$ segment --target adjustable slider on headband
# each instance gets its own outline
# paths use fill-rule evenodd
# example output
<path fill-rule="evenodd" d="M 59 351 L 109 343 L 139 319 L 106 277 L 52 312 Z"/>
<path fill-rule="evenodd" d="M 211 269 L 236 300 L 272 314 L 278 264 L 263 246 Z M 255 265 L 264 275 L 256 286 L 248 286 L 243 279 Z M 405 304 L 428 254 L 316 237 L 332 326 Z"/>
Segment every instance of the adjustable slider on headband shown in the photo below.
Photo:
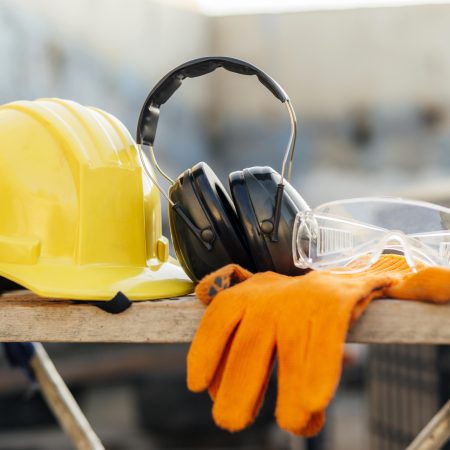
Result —
<path fill-rule="evenodd" d="M 270 238 L 271 242 L 278 242 L 278 232 L 281 215 L 281 208 L 282 198 L 284 190 L 284 184 L 278 184 L 277 189 L 273 215 L 271 219 L 266 219 L 261 222 L 259 226 L 263 234 L 268 235 Z"/>
<path fill-rule="evenodd" d="M 277 187 L 276 199 L 275 202 L 274 213 L 273 230 L 270 236 L 271 241 L 274 242 L 278 242 L 278 232 L 281 215 L 281 208 L 282 200 L 284 189 L 284 184 L 280 183 Z"/>

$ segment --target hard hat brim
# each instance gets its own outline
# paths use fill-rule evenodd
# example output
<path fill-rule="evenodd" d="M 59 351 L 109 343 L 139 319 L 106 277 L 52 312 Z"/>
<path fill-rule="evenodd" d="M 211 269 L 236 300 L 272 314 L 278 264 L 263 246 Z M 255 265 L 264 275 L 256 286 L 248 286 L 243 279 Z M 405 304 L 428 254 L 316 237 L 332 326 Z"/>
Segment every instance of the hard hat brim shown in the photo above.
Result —
<path fill-rule="evenodd" d="M 138 301 L 175 297 L 186 295 L 192 292 L 194 285 L 174 259 L 170 258 L 167 262 L 144 267 L 128 266 L 93 265 L 76 265 L 59 261 L 56 265 L 55 261 L 47 263 L 42 261 L 36 264 L 25 265 L 0 263 L 0 276 L 7 278 L 42 297 L 81 300 L 110 300 L 120 291 L 131 300 Z"/>

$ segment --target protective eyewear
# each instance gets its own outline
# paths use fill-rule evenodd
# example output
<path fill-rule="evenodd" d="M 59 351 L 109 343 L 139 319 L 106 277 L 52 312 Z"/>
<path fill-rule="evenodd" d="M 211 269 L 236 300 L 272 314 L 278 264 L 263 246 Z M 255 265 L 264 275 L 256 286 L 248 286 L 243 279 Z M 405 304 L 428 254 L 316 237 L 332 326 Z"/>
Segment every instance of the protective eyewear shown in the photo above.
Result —
<path fill-rule="evenodd" d="M 410 268 L 414 271 L 423 266 L 450 266 L 450 209 L 431 203 L 393 198 L 368 197 L 329 202 L 312 209 L 300 212 L 296 217 L 293 234 L 293 252 L 295 265 L 300 268 L 319 270 L 328 270 L 347 273 L 359 272 L 367 269 L 376 262 L 382 253 L 392 253 L 403 254 Z"/>

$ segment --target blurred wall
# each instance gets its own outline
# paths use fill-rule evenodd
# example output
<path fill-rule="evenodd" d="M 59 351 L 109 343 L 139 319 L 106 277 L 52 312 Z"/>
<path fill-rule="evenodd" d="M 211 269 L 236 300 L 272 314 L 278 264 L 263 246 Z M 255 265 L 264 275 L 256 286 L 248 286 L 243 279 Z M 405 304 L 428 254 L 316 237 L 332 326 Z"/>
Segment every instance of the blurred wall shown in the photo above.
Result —
<path fill-rule="evenodd" d="M 192 1 L 120 0 L 0 0 L 0 56 L 3 62 L 0 74 L 0 102 L 49 96 L 65 97 L 103 108 L 119 117 L 134 135 L 139 110 L 149 90 L 168 70 L 189 59 L 210 54 L 224 54 L 247 59 L 265 70 L 287 90 L 297 111 L 301 128 L 292 181 L 311 204 L 330 199 L 370 194 L 390 194 L 446 178 L 450 172 L 449 130 L 450 84 L 447 80 L 450 70 L 450 55 L 446 48 L 449 37 L 450 6 L 423 6 L 217 17 L 206 17 L 195 11 Z M 163 106 L 156 143 L 160 163 L 173 177 L 202 158 L 213 165 L 222 177 L 232 170 L 256 164 L 279 168 L 289 129 L 286 110 L 253 79 L 219 71 L 201 79 L 187 80 L 169 103 Z"/>
<path fill-rule="evenodd" d="M 2 63 L 0 74 L 0 99 L 2 103 L 19 99 L 32 99 L 48 96 L 67 98 L 104 109 L 120 118 L 134 136 L 139 111 L 152 86 L 170 69 L 187 59 L 209 54 L 209 22 L 207 18 L 193 11 L 174 7 L 153 0 L 72 0 L 66 1 L 44 0 L 0 0 L 0 56 Z M 194 154 L 181 153 L 174 160 L 172 152 L 170 160 L 174 176 L 193 161 L 202 157 L 208 144 L 204 131 L 202 117 L 207 115 L 209 98 L 203 94 L 206 86 L 194 85 L 187 89 L 181 89 L 164 112 L 157 138 L 158 148 L 163 155 L 172 148 L 189 147 Z"/>
<path fill-rule="evenodd" d="M 229 16 L 213 18 L 214 49 L 220 54 L 231 54 L 254 62 L 276 78 L 289 94 L 296 108 L 300 124 L 300 140 L 294 173 L 294 183 L 311 203 L 329 199 L 370 194 L 392 194 L 405 190 L 416 192 L 412 187 L 418 183 L 433 183 L 450 175 L 450 138 L 448 118 L 450 103 L 450 55 L 447 46 L 450 36 L 450 5 L 394 8 L 375 8 L 266 15 Z M 277 168 L 280 163 L 279 155 L 287 138 L 287 117 L 282 109 L 251 80 L 220 74 L 214 81 L 216 95 L 222 114 L 216 125 L 224 137 L 222 155 L 230 155 L 230 149 L 246 150 L 246 164 L 268 161 Z M 232 165 L 233 156 L 226 158 Z"/>
<path fill-rule="evenodd" d="M 339 116 L 359 106 L 383 106 L 435 101 L 450 103 L 450 53 L 447 48 L 450 37 L 450 5 L 391 8 L 370 8 L 334 11 L 304 12 L 274 15 L 260 15 L 230 16 L 213 18 L 214 48 L 218 54 L 232 54 L 260 65 L 283 84 L 302 116 Z M 265 104 L 259 96 L 249 96 L 236 113 L 241 114 L 263 115 Z M 220 99 L 226 110 L 235 112 L 234 101 L 222 88 L 219 92 Z M 245 96 L 245 90 L 238 80 L 230 80 L 227 87 L 232 87 L 237 96 Z"/>

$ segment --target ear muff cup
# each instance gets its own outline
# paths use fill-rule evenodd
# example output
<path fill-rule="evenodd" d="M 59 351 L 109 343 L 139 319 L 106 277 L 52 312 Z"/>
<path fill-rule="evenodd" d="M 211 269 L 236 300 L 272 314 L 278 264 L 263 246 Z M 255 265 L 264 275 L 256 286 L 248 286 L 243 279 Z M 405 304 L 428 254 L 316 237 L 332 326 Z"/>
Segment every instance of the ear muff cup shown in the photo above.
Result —
<path fill-rule="evenodd" d="M 181 264 L 190 277 L 197 281 L 207 274 L 229 263 L 236 263 L 254 272 L 255 266 L 245 238 L 245 233 L 240 223 L 231 198 L 218 178 L 209 166 L 205 163 L 201 162 L 179 176 L 169 191 L 170 198 L 175 204 L 179 205 L 184 212 L 200 230 L 211 230 L 214 236 L 211 244 L 211 249 L 207 249 L 197 236 L 185 224 L 173 208 L 169 208 L 169 220 L 176 254 Z"/>
<path fill-rule="evenodd" d="M 305 272 L 295 266 L 292 251 L 292 233 L 296 214 L 300 211 L 308 209 L 307 204 L 294 188 L 286 180 L 282 198 L 281 213 L 277 241 L 273 243 L 270 233 L 264 232 L 263 228 L 270 229 L 272 223 L 275 204 L 276 194 L 281 178 L 280 174 L 269 167 L 254 167 L 231 173 L 229 177 L 230 189 L 238 217 L 246 238 L 250 253 L 256 266 L 256 270 L 260 272 L 269 270 L 288 275 L 298 275 Z"/>
<path fill-rule="evenodd" d="M 257 271 L 272 270 L 274 266 L 271 255 L 269 251 L 258 221 L 250 195 L 247 182 L 248 178 L 248 169 L 237 171 L 230 174 L 229 179 L 230 189 L 234 204 L 251 254 L 254 260 Z M 268 218 L 271 218 L 271 213 L 264 215 Z M 255 190 L 252 195 L 259 195 Z M 260 215 L 264 214 L 261 210 Z M 266 200 L 270 197 L 266 196 Z M 272 197 L 274 198 L 275 192 Z"/>
<path fill-rule="evenodd" d="M 234 203 L 212 170 L 205 163 L 200 163 L 179 176 L 169 191 L 170 202 L 169 215 L 172 237 L 177 255 L 184 269 L 194 281 L 228 263 L 237 263 L 252 271 L 272 270 L 290 275 L 300 273 L 293 263 L 292 252 L 292 227 L 297 212 L 306 207 L 302 198 L 274 171 L 267 167 L 258 167 L 230 174 L 230 184 Z M 295 112 L 287 94 L 276 81 L 252 64 L 234 58 L 214 56 L 192 60 L 177 67 L 164 76 L 149 93 L 141 110 L 137 128 L 137 144 L 153 147 L 161 108 L 181 86 L 184 79 L 205 75 L 219 68 L 244 75 L 254 76 L 287 108 L 291 127 L 291 133 L 283 161 L 282 171 L 284 175 L 289 154 L 289 172 L 292 164 L 297 133 L 297 122 Z M 172 181 L 155 163 L 156 168 L 167 179 Z M 276 227 L 278 232 L 272 234 L 270 228 Z M 154 182 L 153 176 L 148 171 L 147 176 Z M 162 191 L 157 182 L 156 186 Z"/>

